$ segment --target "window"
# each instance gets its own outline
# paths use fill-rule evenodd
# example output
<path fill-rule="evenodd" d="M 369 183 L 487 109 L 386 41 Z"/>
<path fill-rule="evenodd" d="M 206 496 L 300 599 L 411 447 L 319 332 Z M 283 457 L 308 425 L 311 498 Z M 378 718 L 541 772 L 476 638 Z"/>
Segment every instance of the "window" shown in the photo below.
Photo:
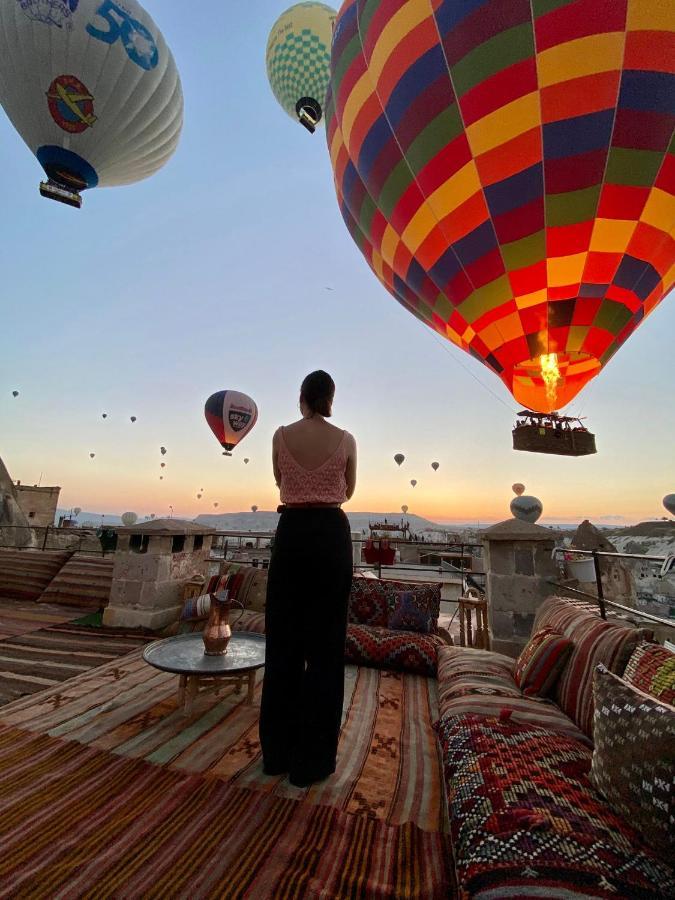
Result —
<path fill-rule="evenodd" d="M 179 553 L 184 551 L 185 543 L 185 535 L 175 535 L 172 540 L 172 546 L 171 553 Z"/>
<path fill-rule="evenodd" d="M 133 534 L 130 539 L 130 551 L 137 553 L 147 553 L 150 535 Z"/>
<path fill-rule="evenodd" d="M 36 511 L 30 511 L 28 514 L 28 518 L 35 518 L 36 513 L 34 512 Z"/>
<path fill-rule="evenodd" d="M 203 548 L 203 535 L 196 535 L 194 538 L 194 548 L 193 546 L 194 551 L 197 551 Z"/>

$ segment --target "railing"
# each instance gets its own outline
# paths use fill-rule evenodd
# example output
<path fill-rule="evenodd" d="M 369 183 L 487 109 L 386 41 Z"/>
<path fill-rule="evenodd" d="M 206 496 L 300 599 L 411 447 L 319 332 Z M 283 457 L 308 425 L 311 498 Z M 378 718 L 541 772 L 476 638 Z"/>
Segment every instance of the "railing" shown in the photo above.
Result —
<path fill-rule="evenodd" d="M 98 540 L 92 535 L 95 529 L 61 528 L 55 525 L 43 526 L 30 526 L 0 525 L 0 549 L 52 551 L 59 550 L 70 550 L 80 553 L 87 553 L 104 556 L 108 553 L 114 552 L 114 548 L 107 542 Z M 22 539 L 26 541 L 25 546 L 16 546 Z M 9 538 L 10 533 L 13 539 Z"/>
<path fill-rule="evenodd" d="M 675 630 L 675 621 L 651 614 L 609 599 L 605 595 L 605 590 L 602 580 L 602 574 L 600 563 L 601 558 L 629 559 L 642 561 L 654 564 L 661 564 L 658 578 L 664 578 L 669 575 L 675 575 L 675 555 L 659 556 L 655 555 L 602 551 L 593 551 L 575 550 L 567 548 L 554 548 L 553 556 L 563 553 L 567 559 L 569 554 L 593 559 L 596 588 L 596 595 L 566 585 L 552 579 L 548 582 L 574 594 L 597 601 L 601 618 L 607 619 L 606 608 L 608 606 Z"/>

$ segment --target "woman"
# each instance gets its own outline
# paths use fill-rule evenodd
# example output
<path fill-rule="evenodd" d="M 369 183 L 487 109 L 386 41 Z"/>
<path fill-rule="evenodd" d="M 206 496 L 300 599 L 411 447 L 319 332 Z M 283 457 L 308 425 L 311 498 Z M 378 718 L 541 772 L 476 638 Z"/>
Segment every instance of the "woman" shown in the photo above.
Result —
<path fill-rule="evenodd" d="M 290 783 L 303 788 L 334 773 L 343 701 L 344 677 L 344 655 L 348 601 L 352 576 L 352 555 L 350 526 L 340 505 L 353 495 L 356 478 L 356 445 L 353 436 L 325 421 L 331 416 L 335 387 L 333 380 L 326 372 L 316 370 L 303 380 L 300 395 L 301 420 L 277 430 L 273 440 L 273 468 L 282 503 L 268 578 L 266 614 L 266 661 L 261 705 L 260 732 L 265 774 L 274 775 L 289 773 Z"/>

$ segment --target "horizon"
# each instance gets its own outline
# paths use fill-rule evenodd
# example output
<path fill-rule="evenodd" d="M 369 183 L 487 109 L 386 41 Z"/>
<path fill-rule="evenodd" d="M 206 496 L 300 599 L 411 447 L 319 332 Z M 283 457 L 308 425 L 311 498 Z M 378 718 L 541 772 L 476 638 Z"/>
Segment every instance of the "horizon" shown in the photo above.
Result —
<path fill-rule="evenodd" d="M 672 291 L 566 412 L 586 416 L 597 437 L 598 455 L 577 459 L 513 452 L 510 432 L 518 406 L 499 379 L 476 360 L 440 338 L 395 302 L 373 276 L 343 225 L 336 198 L 324 131 L 310 135 L 279 108 L 266 81 L 265 53 L 268 31 L 286 4 L 278 0 L 260 0 L 256 7 L 194 6 L 186 23 L 183 5 L 145 4 L 164 34 L 180 69 L 186 103 L 186 124 L 176 155 L 154 177 L 129 187 L 87 192 L 81 212 L 48 202 L 38 195 L 41 167 L 0 112 L 0 156 L 5 208 L 12 211 L 0 248 L 7 304 L 5 333 L 13 335 L 0 359 L 0 453 L 13 479 L 61 485 L 63 505 L 124 511 L 137 508 L 167 515 L 170 505 L 190 519 L 200 514 L 199 488 L 224 511 L 279 503 L 271 469 L 271 436 L 278 425 L 296 417 L 299 384 L 308 371 L 324 367 L 336 380 L 335 422 L 353 432 L 359 445 L 359 476 L 352 506 L 378 509 L 406 504 L 431 521 L 501 521 L 508 513 L 512 483 L 521 482 L 543 502 L 546 522 L 618 515 L 633 523 L 662 515 L 661 497 L 675 490 L 675 424 L 668 408 L 673 386 L 672 339 L 675 323 Z M 243 390 L 257 401 L 261 418 L 231 459 L 223 457 L 202 416 L 205 398 L 224 387 Z M 399 470 L 392 459 L 398 451 L 407 457 Z"/>

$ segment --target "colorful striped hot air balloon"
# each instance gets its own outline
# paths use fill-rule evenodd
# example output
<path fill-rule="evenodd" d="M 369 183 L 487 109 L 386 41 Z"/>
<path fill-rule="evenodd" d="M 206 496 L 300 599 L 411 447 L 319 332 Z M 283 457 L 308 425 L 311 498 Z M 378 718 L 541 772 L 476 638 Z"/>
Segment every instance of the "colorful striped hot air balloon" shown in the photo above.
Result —
<path fill-rule="evenodd" d="M 327 99 L 327 134 L 339 204 L 349 231 L 380 281 L 414 315 L 496 373 L 520 404 L 547 413 L 568 403 L 602 368 L 672 286 L 675 244 L 669 234 L 674 218 L 675 159 L 669 154 L 675 109 L 673 5 L 665 0 L 422 0 L 346 0 L 338 14 L 332 47 L 331 86 Z"/>

